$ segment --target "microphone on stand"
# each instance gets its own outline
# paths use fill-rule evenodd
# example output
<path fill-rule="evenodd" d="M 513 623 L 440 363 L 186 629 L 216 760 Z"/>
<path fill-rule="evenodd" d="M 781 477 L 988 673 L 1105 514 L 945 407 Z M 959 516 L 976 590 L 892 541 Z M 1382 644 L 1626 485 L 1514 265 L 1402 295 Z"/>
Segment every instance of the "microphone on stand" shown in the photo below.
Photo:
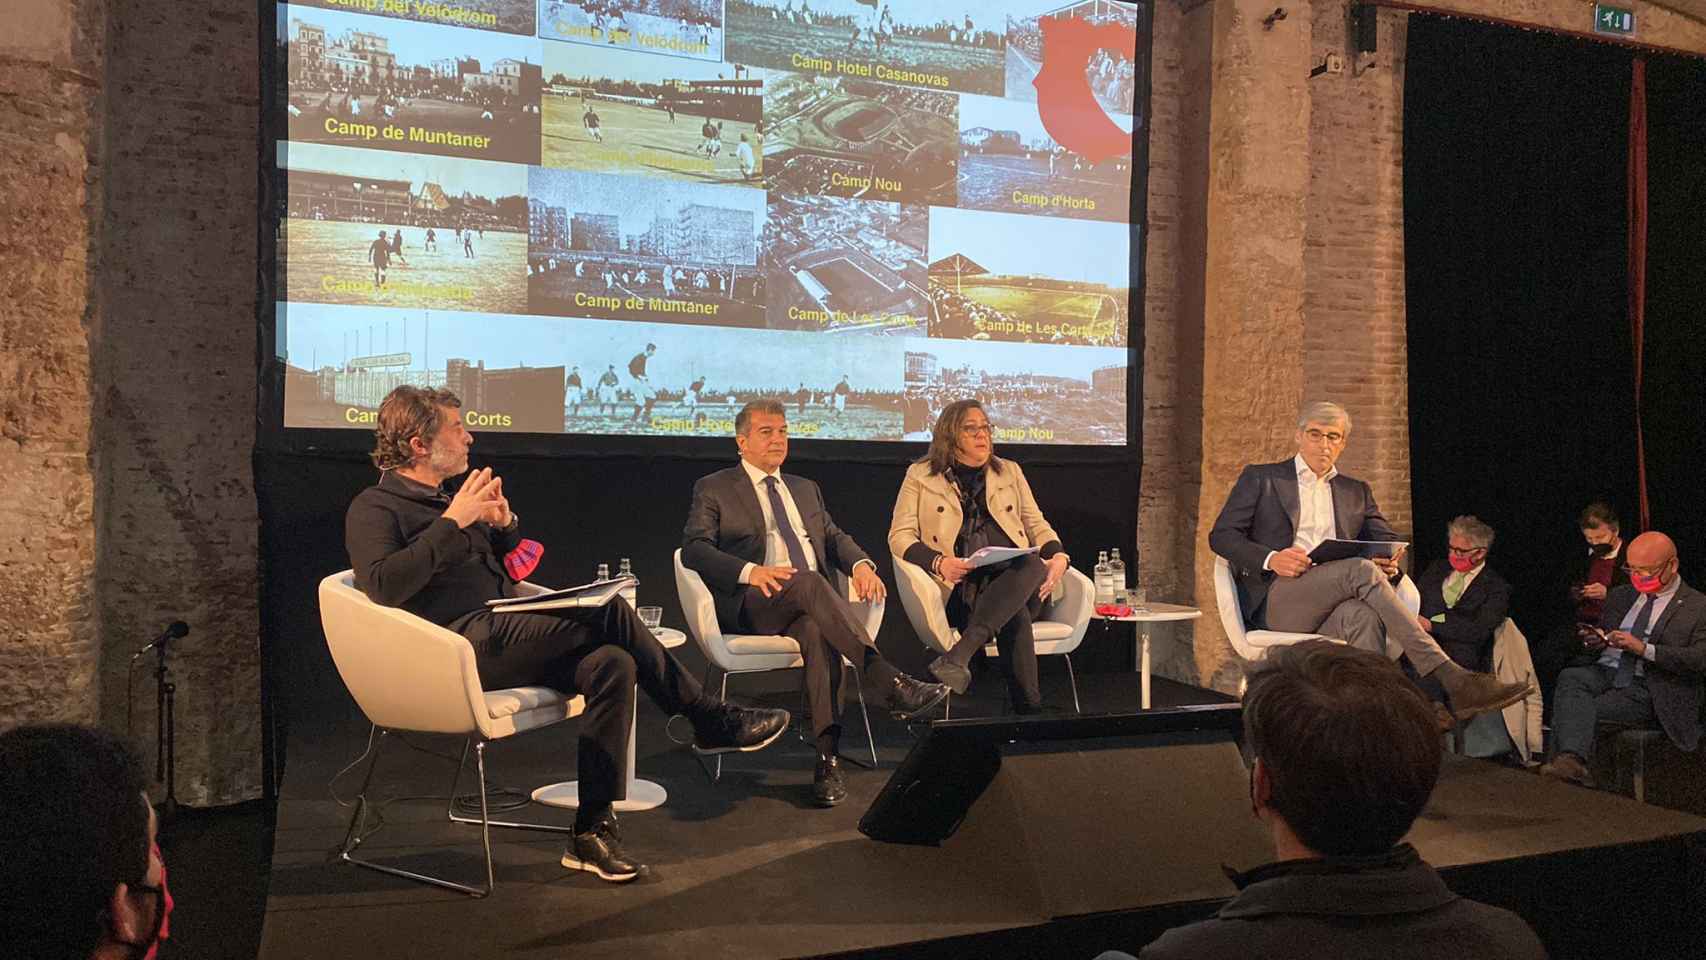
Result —
<path fill-rule="evenodd" d="M 157 648 L 167 645 L 171 640 L 185 637 L 190 631 L 189 625 L 183 621 L 177 620 L 169 624 L 157 638 L 138 651 L 137 656 L 141 655 Z"/>

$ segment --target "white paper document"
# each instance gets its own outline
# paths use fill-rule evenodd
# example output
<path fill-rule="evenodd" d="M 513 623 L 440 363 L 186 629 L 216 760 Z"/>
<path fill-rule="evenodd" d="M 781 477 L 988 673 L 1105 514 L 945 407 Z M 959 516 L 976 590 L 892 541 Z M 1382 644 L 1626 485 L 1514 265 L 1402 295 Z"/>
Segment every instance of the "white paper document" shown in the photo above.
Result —
<path fill-rule="evenodd" d="M 487 600 L 486 605 L 496 613 L 529 612 L 576 607 L 598 607 L 607 603 L 625 587 L 636 581 L 631 577 L 618 577 L 528 596 Z"/>
<path fill-rule="evenodd" d="M 1017 547 L 998 547 L 988 546 L 975 551 L 967 560 L 972 568 L 976 568 L 999 563 L 1039 551 L 1038 547 L 1021 548 Z"/>

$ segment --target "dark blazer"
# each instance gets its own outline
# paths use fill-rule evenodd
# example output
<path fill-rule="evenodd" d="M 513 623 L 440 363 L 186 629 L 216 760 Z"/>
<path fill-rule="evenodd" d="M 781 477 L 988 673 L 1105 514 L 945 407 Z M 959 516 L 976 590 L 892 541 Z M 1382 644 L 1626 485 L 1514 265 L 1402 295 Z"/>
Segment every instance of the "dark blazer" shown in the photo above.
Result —
<path fill-rule="evenodd" d="M 1451 609 L 1446 608 L 1443 595 L 1445 581 L 1453 571 L 1448 562 L 1441 560 L 1429 567 L 1416 581 L 1421 599 L 1420 616 L 1427 619 L 1443 612 L 1445 621 L 1432 624 L 1432 635 L 1454 662 L 1468 670 L 1487 671 L 1491 669 L 1494 632 L 1508 615 L 1511 591 L 1510 584 L 1485 564 Z"/>
<path fill-rule="evenodd" d="M 1657 621 L 1649 627 L 1650 642 L 1655 646 L 1655 661 L 1646 664 L 1644 671 L 1654 710 L 1663 729 L 1680 749 L 1695 750 L 1701 740 L 1701 713 L 1703 682 L 1706 677 L 1706 596 L 1683 581 Z M 1631 586 L 1621 586 L 1608 594 L 1600 626 L 1608 630 L 1618 628 L 1640 594 Z"/>
<path fill-rule="evenodd" d="M 1300 509 L 1300 497 L 1294 458 L 1275 463 L 1247 465 L 1241 472 L 1209 535 L 1210 550 L 1230 561 L 1239 592 L 1240 607 L 1250 625 L 1260 627 L 1268 588 L 1275 574 L 1262 568 L 1268 552 L 1288 549 L 1294 541 Z M 1404 539 L 1394 532 L 1381 514 L 1368 483 L 1339 474 L 1330 481 L 1338 539 L 1395 540 Z"/>
<path fill-rule="evenodd" d="M 740 465 L 702 477 L 695 484 L 682 542 L 682 563 L 700 574 L 712 594 L 719 620 L 725 629 L 738 629 L 739 613 L 745 587 L 738 578 L 746 563 L 764 564 L 767 531 L 756 490 Z M 827 575 L 832 569 L 850 574 L 857 563 L 870 559 L 854 540 L 834 523 L 815 481 L 783 472 L 782 479 L 794 501 L 811 542 L 819 572 Z"/>
<path fill-rule="evenodd" d="M 1260 957 L 1266 960 L 1365 960 L 1455 960 L 1466 956 L 1490 960 L 1544 960 L 1546 953 L 1537 936 L 1517 914 L 1457 896 L 1448 889 L 1436 871 L 1403 844 L 1387 862 L 1365 868 L 1335 866 L 1331 861 L 1296 861 L 1273 864 L 1250 872 L 1240 893 L 1208 920 L 1170 930 L 1141 951 L 1142 960 Z"/>
<path fill-rule="evenodd" d="M 389 471 L 374 485 L 359 493 L 346 512 L 346 545 L 357 586 L 376 604 L 401 608 L 441 626 L 483 606 L 486 600 L 516 595 L 516 588 L 501 559 L 520 542 L 519 530 L 501 531 L 482 521 L 462 528 L 442 516 L 450 497 Z"/>

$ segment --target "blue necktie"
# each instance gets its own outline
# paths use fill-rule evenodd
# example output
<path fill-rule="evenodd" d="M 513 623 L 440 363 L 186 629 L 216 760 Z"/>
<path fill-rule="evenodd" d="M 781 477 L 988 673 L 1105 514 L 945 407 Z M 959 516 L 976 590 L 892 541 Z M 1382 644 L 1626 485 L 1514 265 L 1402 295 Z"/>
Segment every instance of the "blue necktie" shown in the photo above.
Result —
<path fill-rule="evenodd" d="M 1622 651 L 1613 681 L 1613 687 L 1617 689 L 1627 688 L 1631 685 L 1635 672 L 1638 657 L 1629 651 Z M 1651 596 L 1642 598 L 1643 605 L 1631 628 L 1630 633 L 1637 638 L 1646 641 L 1650 624 L 1650 617 L 1655 598 Z"/>
<path fill-rule="evenodd" d="M 797 571 L 808 571 L 810 567 L 806 561 L 805 552 L 797 534 L 791 524 L 777 485 L 777 479 L 773 476 L 764 478 L 772 513 L 777 529 L 784 541 L 789 555 L 790 565 Z"/>

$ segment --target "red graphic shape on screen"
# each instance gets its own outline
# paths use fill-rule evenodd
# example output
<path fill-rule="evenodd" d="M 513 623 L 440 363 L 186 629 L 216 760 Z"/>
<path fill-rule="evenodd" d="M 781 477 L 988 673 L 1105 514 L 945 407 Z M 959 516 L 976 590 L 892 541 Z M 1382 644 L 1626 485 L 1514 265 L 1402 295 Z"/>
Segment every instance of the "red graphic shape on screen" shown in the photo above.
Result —
<path fill-rule="evenodd" d="M 1087 68 L 1092 54 L 1102 49 L 1119 52 L 1135 51 L 1137 36 L 1133 26 L 1117 23 L 1091 24 L 1080 19 L 1043 17 L 1040 23 L 1042 39 L 1042 67 L 1032 84 L 1037 89 L 1039 114 L 1044 127 L 1056 143 L 1093 163 L 1131 152 L 1131 133 L 1114 123 L 1096 98 L 1088 81 Z"/>

